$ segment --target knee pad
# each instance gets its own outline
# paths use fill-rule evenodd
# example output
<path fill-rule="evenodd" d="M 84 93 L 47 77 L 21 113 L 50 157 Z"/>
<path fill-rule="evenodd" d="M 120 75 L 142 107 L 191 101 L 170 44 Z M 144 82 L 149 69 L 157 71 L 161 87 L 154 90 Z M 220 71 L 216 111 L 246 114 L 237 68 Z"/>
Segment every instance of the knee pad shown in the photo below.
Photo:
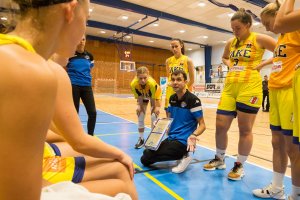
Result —
<path fill-rule="evenodd" d="M 154 124 L 157 119 L 157 115 L 154 113 L 152 113 L 151 116 L 151 128 L 155 127 L 154 126 Z"/>
<path fill-rule="evenodd" d="M 141 112 L 140 113 L 138 116 L 138 128 L 144 128 L 145 126 L 144 120 L 145 118 L 145 113 Z"/>

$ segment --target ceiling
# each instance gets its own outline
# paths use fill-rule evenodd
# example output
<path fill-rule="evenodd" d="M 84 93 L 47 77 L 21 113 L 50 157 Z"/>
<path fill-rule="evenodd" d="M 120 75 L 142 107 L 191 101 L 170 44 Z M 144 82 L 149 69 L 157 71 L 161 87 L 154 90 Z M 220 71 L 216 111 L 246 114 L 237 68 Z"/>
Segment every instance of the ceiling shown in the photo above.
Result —
<path fill-rule="evenodd" d="M 234 13 L 233 9 L 217 6 L 209 1 L 212 1 L 226 5 L 232 4 L 238 8 L 242 7 L 251 11 L 254 15 L 258 16 L 263 5 L 271 1 L 257 0 L 164 0 L 128 0 L 124 1 L 114 0 L 91 0 L 91 4 L 90 8 L 91 12 L 87 30 L 87 35 L 106 40 L 111 40 L 114 38 L 119 38 L 119 40 L 126 42 L 132 42 L 136 44 L 165 49 L 169 49 L 170 38 L 179 38 L 185 41 L 186 50 L 195 50 L 207 45 L 211 46 L 218 45 L 224 45 L 224 42 L 229 39 L 232 35 L 230 24 L 230 14 Z M 264 27 L 259 23 L 254 23 L 252 30 L 258 32 L 274 36 L 270 33 L 265 31 Z"/>

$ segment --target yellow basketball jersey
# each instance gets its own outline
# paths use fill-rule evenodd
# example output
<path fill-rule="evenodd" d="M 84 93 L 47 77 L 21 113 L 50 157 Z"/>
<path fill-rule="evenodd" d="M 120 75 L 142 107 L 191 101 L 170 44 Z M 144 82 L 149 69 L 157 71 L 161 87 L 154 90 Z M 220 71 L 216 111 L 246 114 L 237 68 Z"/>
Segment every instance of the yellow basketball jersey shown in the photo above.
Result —
<path fill-rule="evenodd" d="M 161 92 L 160 87 L 152 77 L 149 77 L 147 81 L 145 86 L 142 87 L 139 83 L 138 79 L 136 76 L 132 81 L 130 85 L 131 87 L 131 89 L 136 99 L 137 98 L 140 96 L 141 96 L 145 99 L 153 98 L 154 99 L 160 99 L 161 97 Z M 156 91 L 160 91 L 160 93 L 158 92 Z"/>
<path fill-rule="evenodd" d="M 168 60 L 169 71 L 168 74 L 168 79 L 170 82 L 171 78 L 171 74 L 176 70 L 183 70 L 188 76 L 188 62 L 187 64 L 188 60 L 188 57 L 184 55 L 182 55 L 178 58 L 175 58 L 175 56 L 170 57 Z"/>
<path fill-rule="evenodd" d="M 277 88 L 292 87 L 292 80 L 294 76 L 296 65 L 297 67 L 300 63 L 300 31 L 297 31 L 293 32 L 280 35 L 273 55 L 274 55 L 273 64 L 270 78 L 269 83 L 269 88 Z"/>
<path fill-rule="evenodd" d="M 251 32 L 249 36 L 245 40 L 239 41 L 235 37 L 230 45 L 230 54 L 229 58 L 230 62 L 229 71 L 226 78 L 226 83 L 245 83 L 250 82 L 261 81 L 261 77 L 258 71 L 254 69 L 257 65 L 261 63 L 262 57 L 264 53 L 264 49 L 260 48 L 256 41 L 256 33 Z"/>
<path fill-rule="evenodd" d="M 35 51 L 31 44 L 25 40 L 17 36 L 10 35 L 4 34 L 0 34 L 0 45 L 11 44 L 17 44 L 21 46 L 27 50 L 31 52 L 35 52 Z"/>

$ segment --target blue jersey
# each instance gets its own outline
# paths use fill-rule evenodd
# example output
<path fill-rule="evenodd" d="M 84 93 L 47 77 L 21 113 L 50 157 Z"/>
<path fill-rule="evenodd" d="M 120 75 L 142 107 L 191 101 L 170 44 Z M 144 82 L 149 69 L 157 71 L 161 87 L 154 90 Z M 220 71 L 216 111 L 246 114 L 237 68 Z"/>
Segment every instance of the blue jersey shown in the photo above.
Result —
<path fill-rule="evenodd" d="M 71 81 L 72 85 L 83 86 L 91 86 L 91 79 L 92 81 L 91 73 L 91 69 L 94 65 L 94 60 L 92 54 L 86 51 L 82 53 L 76 52 L 74 56 L 70 58 L 68 63 L 67 66 L 67 71 Z"/>
<path fill-rule="evenodd" d="M 187 145 L 187 138 L 197 129 L 198 123 L 198 119 L 203 117 L 201 102 L 199 98 L 187 90 L 183 97 L 179 100 L 176 94 L 173 94 L 170 98 L 169 102 L 169 106 L 166 111 L 170 113 L 170 118 L 173 118 L 173 121 L 170 127 L 168 137 L 169 140 L 177 140 L 185 145 Z"/>

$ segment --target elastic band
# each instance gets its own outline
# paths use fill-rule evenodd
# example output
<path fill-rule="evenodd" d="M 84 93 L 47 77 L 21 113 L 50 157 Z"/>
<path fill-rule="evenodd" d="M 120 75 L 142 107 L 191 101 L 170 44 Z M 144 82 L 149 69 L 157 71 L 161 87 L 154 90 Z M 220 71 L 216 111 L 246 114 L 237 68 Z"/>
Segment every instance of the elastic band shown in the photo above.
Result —
<path fill-rule="evenodd" d="M 73 0 L 34 0 L 33 2 L 29 3 L 21 3 L 20 6 L 23 7 L 21 6 L 27 7 L 31 7 L 35 8 L 49 6 L 57 4 L 70 2 Z"/>

